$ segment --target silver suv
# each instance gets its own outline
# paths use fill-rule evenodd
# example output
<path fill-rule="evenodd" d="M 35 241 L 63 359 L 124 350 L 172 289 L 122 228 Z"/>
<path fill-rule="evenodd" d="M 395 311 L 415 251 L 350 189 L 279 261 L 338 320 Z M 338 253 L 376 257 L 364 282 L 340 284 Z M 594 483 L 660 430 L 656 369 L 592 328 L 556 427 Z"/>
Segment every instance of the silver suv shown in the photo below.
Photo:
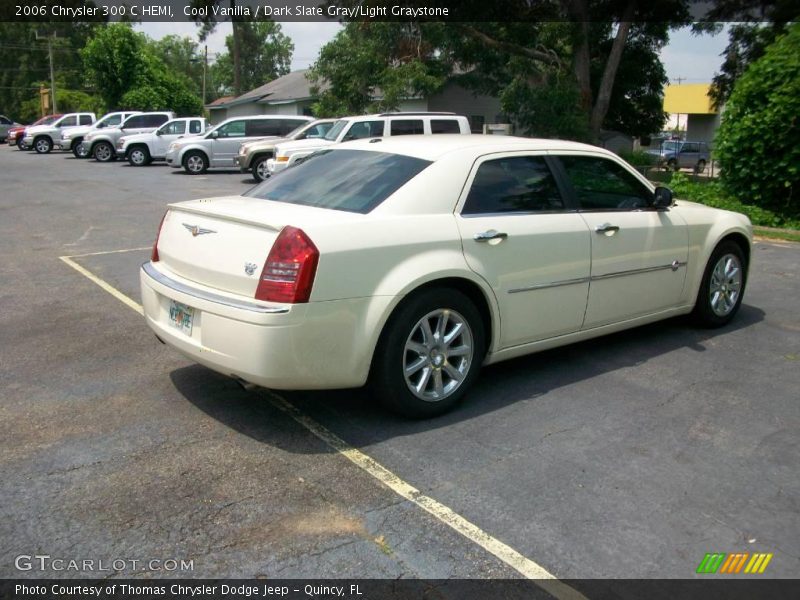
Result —
<path fill-rule="evenodd" d="M 125 159 L 133 166 L 145 166 L 156 160 L 164 160 L 167 149 L 172 142 L 188 135 L 201 135 L 206 129 L 206 119 L 201 117 L 191 117 L 169 120 L 153 132 L 120 137 L 117 142 L 116 152 L 118 158 Z"/>
<path fill-rule="evenodd" d="M 92 125 L 96 119 L 95 113 L 69 113 L 62 116 L 51 124 L 47 125 L 34 126 L 26 129 L 24 135 L 23 142 L 28 148 L 33 147 L 39 155 L 48 153 L 53 149 L 56 140 L 61 140 L 61 133 L 64 128 L 85 125 Z"/>
<path fill-rule="evenodd" d="M 254 116 L 234 117 L 223 122 L 202 136 L 187 137 L 172 143 L 166 153 L 166 161 L 172 168 L 183 168 L 190 174 L 201 174 L 209 168 L 231 168 L 235 157 L 242 143 L 264 138 L 285 136 L 300 125 L 313 120 L 311 117 L 299 116 L 255 115 Z"/>
<path fill-rule="evenodd" d="M 100 162 L 108 162 L 117 159 L 115 148 L 118 140 L 124 135 L 129 135 L 152 132 L 164 123 L 175 118 L 175 113 L 166 111 L 158 111 L 156 112 L 146 112 L 133 115 L 126 119 L 119 128 L 109 128 L 93 131 L 87 134 L 83 142 L 85 148 L 81 150 L 86 152 Z"/>
<path fill-rule="evenodd" d="M 88 153 L 82 143 L 85 136 L 92 131 L 106 128 L 117 127 L 126 119 L 130 116 L 138 113 L 141 111 L 122 111 L 108 113 L 92 125 L 69 127 L 62 130 L 60 139 L 54 141 L 55 145 L 62 150 L 68 150 L 72 151 L 76 158 L 86 158 Z"/>

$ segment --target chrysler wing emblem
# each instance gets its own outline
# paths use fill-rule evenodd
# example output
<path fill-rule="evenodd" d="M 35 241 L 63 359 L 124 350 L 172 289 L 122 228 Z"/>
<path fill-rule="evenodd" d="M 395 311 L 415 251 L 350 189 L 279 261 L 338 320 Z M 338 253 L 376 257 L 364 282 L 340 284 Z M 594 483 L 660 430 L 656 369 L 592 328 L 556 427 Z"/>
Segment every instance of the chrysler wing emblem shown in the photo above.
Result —
<path fill-rule="evenodd" d="M 214 233 L 216 233 L 216 231 L 185 223 L 181 224 L 195 237 L 199 235 Z"/>

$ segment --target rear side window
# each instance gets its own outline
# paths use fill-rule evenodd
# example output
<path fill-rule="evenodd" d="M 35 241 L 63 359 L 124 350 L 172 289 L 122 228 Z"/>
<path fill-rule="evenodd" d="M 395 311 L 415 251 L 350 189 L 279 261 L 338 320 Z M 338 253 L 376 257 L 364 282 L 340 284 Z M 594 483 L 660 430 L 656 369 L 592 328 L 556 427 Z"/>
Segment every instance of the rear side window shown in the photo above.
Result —
<path fill-rule="evenodd" d="M 88 115 L 80 115 L 79 118 L 80 125 L 91 125 L 93 122 L 92 116 Z"/>
<path fill-rule="evenodd" d="M 274 119 L 260 119 L 247 121 L 246 128 L 246 137 L 257 137 L 280 136 L 283 128 L 280 120 Z"/>
<path fill-rule="evenodd" d="M 460 128 L 458 123 L 456 120 L 448 119 L 433 119 L 431 122 L 431 130 L 432 134 L 441 134 L 460 133 Z"/>
<path fill-rule="evenodd" d="M 634 210 L 648 207 L 652 202 L 653 194 L 629 172 L 616 162 L 604 158 L 581 156 L 560 156 L 560 160 L 566 172 L 582 210 Z"/>
<path fill-rule="evenodd" d="M 461 214 L 511 213 L 516 212 L 524 213 L 563 210 L 564 204 L 552 173 L 543 157 L 508 157 L 486 161 L 479 166 Z"/>
<path fill-rule="evenodd" d="M 424 134 L 423 120 L 408 120 L 410 119 L 396 120 L 390 120 L 390 135 L 394 136 L 403 135 L 419 135 Z"/>
<path fill-rule="evenodd" d="M 304 124 L 308 121 L 299 119 L 284 119 L 279 122 L 280 136 L 285 136 L 294 130 L 299 126 Z"/>
<path fill-rule="evenodd" d="M 370 212 L 398 189 L 429 165 L 429 161 L 401 155 L 368 151 L 339 149 L 316 152 L 279 175 L 268 179 L 244 195 L 274 201 L 364 214 Z"/>
<path fill-rule="evenodd" d="M 363 121 L 354 123 L 352 125 L 344 136 L 342 141 L 346 141 L 374 137 L 383 137 L 384 123 L 383 121 Z"/>
<path fill-rule="evenodd" d="M 202 133 L 203 129 L 201 121 L 197 120 L 190 121 L 189 132 L 193 134 L 197 134 Z"/>
<path fill-rule="evenodd" d="M 163 124 L 169 120 L 169 116 L 165 114 L 151 114 L 149 115 L 144 115 L 144 123 L 143 127 L 158 127 Z"/>

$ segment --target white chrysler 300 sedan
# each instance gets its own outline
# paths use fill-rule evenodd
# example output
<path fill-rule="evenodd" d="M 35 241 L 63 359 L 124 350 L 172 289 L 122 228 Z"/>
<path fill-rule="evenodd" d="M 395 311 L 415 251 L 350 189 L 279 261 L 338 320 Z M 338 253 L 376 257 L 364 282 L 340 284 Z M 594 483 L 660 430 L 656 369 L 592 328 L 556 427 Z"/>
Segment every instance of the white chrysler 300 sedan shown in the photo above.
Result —
<path fill-rule="evenodd" d="M 276 389 L 352 388 L 369 382 L 385 406 L 410 416 L 431 416 L 445 411 L 459 401 L 484 365 L 689 312 L 707 327 L 729 323 L 741 305 L 751 253 L 752 227 L 746 216 L 673 199 L 668 188 L 655 188 L 615 154 L 591 146 L 561 141 L 481 136 L 439 135 L 360 140 L 321 151 L 243 195 L 169 204 L 149 261 L 140 270 L 145 320 L 160 339 L 205 366 L 240 380 Z"/>

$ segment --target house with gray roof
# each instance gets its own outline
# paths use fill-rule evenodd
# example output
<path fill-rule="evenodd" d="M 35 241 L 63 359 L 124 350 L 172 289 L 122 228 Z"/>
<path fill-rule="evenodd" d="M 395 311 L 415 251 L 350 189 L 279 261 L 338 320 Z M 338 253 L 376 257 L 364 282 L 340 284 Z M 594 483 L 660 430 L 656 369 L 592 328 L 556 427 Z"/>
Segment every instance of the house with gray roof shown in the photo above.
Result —
<path fill-rule="evenodd" d="M 234 98 L 224 98 L 206 106 L 211 124 L 217 124 L 231 117 L 261 114 L 288 115 L 311 115 L 311 107 L 317 97 L 311 93 L 311 83 L 307 78 L 308 70 L 299 70 L 288 74 Z M 447 111 L 467 116 L 474 132 L 482 133 L 484 124 L 509 122 L 502 114 L 499 99 L 489 96 L 477 95 L 453 81 L 446 84 L 441 91 L 428 97 L 409 98 L 401 101 L 398 111 Z"/>

